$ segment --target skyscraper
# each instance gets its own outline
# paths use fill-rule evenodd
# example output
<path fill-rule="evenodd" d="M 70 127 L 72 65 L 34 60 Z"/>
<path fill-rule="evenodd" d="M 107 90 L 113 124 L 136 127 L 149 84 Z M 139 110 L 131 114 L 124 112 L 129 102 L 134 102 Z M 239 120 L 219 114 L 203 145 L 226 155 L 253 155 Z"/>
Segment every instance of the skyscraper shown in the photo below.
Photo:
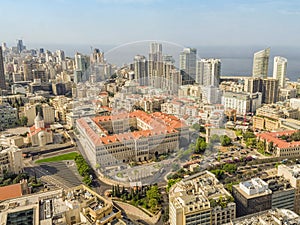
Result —
<path fill-rule="evenodd" d="M 255 53 L 254 55 L 253 62 L 253 71 L 252 73 L 253 77 L 263 78 L 267 78 L 268 76 L 268 68 L 270 52 L 270 48 L 266 48 L 268 49 L 265 49 Z"/>
<path fill-rule="evenodd" d="M 147 69 L 148 69 L 146 57 L 141 55 L 136 55 L 134 58 L 134 70 L 135 78 L 139 83 L 141 85 L 147 85 L 148 83 L 148 74 Z"/>
<path fill-rule="evenodd" d="M 152 42 L 154 43 L 150 43 L 150 50 L 149 57 L 149 61 L 156 61 L 161 62 L 162 60 L 162 44 L 160 43 Z"/>
<path fill-rule="evenodd" d="M 286 72 L 287 66 L 287 59 L 283 57 L 279 56 L 275 56 L 277 57 L 274 57 L 273 75 L 273 78 L 279 80 L 279 86 L 283 88 L 285 87 Z"/>
<path fill-rule="evenodd" d="M 24 50 L 27 48 L 23 45 L 23 41 L 22 40 L 18 40 L 17 45 L 17 52 L 20 53 Z"/>
<path fill-rule="evenodd" d="M 4 67 L 3 55 L 2 51 L 2 47 L 0 45 L 0 89 L 5 90 L 6 88 L 5 78 Z"/>
<path fill-rule="evenodd" d="M 202 60 L 198 60 L 196 66 L 196 83 L 206 86 L 211 86 L 218 87 L 220 79 L 221 69 L 221 63 L 220 59 L 200 59 Z"/>
<path fill-rule="evenodd" d="M 182 73 L 183 77 L 183 83 L 185 84 L 194 83 L 196 75 L 196 64 L 197 50 L 194 48 L 184 48 L 184 49 L 180 54 L 180 69 Z"/>

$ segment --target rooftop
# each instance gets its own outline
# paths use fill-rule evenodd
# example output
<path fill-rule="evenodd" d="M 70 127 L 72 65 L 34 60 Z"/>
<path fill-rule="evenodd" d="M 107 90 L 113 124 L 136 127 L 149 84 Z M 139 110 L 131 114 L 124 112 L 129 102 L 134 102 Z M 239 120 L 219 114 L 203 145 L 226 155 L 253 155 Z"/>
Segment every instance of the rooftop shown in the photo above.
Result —
<path fill-rule="evenodd" d="M 285 130 L 287 131 L 273 132 L 266 132 L 257 134 L 257 138 L 258 137 L 261 139 L 266 140 L 266 142 L 273 142 L 274 146 L 278 147 L 279 148 L 285 148 L 300 147 L 300 141 L 296 141 L 288 142 L 287 141 L 280 138 L 282 136 L 289 136 L 296 132 L 298 130 Z"/>
<path fill-rule="evenodd" d="M 6 200 L 9 199 L 16 198 L 22 196 L 22 188 L 20 183 L 16 184 L 14 184 L 2 187 L 0 187 L 0 201 Z"/>

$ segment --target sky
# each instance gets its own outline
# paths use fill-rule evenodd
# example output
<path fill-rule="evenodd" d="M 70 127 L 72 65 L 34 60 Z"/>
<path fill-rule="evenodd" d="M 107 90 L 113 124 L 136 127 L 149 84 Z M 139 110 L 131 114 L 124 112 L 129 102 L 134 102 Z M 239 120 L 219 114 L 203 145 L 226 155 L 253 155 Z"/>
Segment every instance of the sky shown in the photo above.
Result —
<path fill-rule="evenodd" d="M 205 0 L 92 0 L 0 0 L 0 42 L 6 42 L 10 44 L 15 44 L 16 40 L 22 38 L 26 44 L 32 45 L 37 44 L 61 44 L 118 45 L 134 41 L 149 40 L 161 40 L 173 42 L 186 46 L 247 46 L 251 45 L 270 46 L 281 46 L 300 47 L 300 0 Z"/>

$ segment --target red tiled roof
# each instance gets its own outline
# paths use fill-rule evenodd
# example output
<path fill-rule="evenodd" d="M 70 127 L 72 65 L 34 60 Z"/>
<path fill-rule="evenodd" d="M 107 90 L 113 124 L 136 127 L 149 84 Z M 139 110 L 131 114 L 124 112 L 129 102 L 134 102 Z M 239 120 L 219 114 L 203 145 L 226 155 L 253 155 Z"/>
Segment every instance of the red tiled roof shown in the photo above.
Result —
<path fill-rule="evenodd" d="M 5 187 L 0 187 L 0 201 L 1 201 L 5 200 L 22 196 L 22 191 L 21 184 L 12 184 L 14 185 L 3 186 Z"/>
<path fill-rule="evenodd" d="M 273 132 L 269 132 L 261 133 L 257 134 L 257 138 L 258 136 L 259 138 L 267 141 L 268 142 L 273 142 L 273 144 L 279 148 L 288 148 L 300 146 L 300 141 L 296 141 L 288 142 L 279 138 L 279 137 L 284 135 L 289 136 L 296 132 L 296 130 L 286 130 L 288 131 Z"/>

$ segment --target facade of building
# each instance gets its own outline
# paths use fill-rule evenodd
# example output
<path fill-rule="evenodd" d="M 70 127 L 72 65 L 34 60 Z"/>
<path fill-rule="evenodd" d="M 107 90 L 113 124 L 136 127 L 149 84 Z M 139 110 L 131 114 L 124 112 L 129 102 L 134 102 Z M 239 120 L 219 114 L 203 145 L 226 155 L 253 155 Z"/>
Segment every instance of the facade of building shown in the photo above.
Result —
<path fill-rule="evenodd" d="M 139 84 L 143 86 L 148 84 L 148 78 L 149 80 L 148 73 L 148 63 L 146 57 L 141 55 L 136 55 L 134 58 L 134 71 L 135 79 Z"/>
<path fill-rule="evenodd" d="M 9 172 L 17 174 L 23 171 L 23 164 L 22 151 L 18 148 L 15 146 L 11 146 L 5 149 L 0 149 L 0 176 L 4 176 L 2 175 L 6 172 Z"/>
<path fill-rule="evenodd" d="M 6 88 L 5 73 L 4 68 L 3 53 L 1 45 L 0 47 L 0 90 L 5 90 Z"/>
<path fill-rule="evenodd" d="M 253 77 L 262 78 L 267 78 L 268 74 L 268 69 L 270 52 L 270 48 L 266 48 L 268 49 L 265 49 L 255 53 L 254 55 L 253 62 L 253 68 L 252 73 Z"/>
<path fill-rule="evenodd" d="M 268 184 L 262 180 L 258 178 L 254 178 L 254 179 L 248 181 L 242 182 L 238 185 L 234 185 L 233 188 L 233 196 L 235 200 L 237 209 L 237 217 L 244 216 L 250 214 L 255 213 L 266 210 L 271 209 L 272 205 L 272 191 L 268 189 Z"/>
<path fill-rule="evenodd" d="M 97 225 L 118 224 L 123 225 L 127 224 L 121 219 L 121 211 L 116 208 L 111 201 L 109 201 L 95 192 L 91 189 L 83 185 L 66 190 L 59 189 L 45 192 L 41 192 L 3 201 L 0 204 L 1 208 L 0 217 L 1 224 L 5 225 L 16 224 L 29 225 L 36 224 L 40 224 L 44 225 L 49 224 L 74 224 Z"/>
<path fill-rule="evenodd" d="M 162 44 L 160 43 L 152 42 L 154 43 L 150 43 L 149 62 L 150 61 L 156 61 L 161 62 L 162 60 Z"/>
<path fill-rule="evenodd" d="M 283 57 L 279 56 L 275 56 L 277 57 L 274 57 L 273 72 L 273 78 L 279 80 L 279 86 L 282 88 L 286 87 L 285 86 L 285 82 L 287 71 L 287 59 Z"/>
<path fill-rule="evenodd" d="M 184 48 L 182 52 L 180 53 L 179 66 L 180 70 L 183 74 L 183 79 L 182 77 L 183 84 L 191 84 L 195 82 L 196 74 L 196 64 L 197 54 L 197 50 L 193 48 Z"/>
<path fill-rule="evenodd" d="M 274 209 L 262 212 L 261 212 L 238 218 L 237 218 L 229 223 L 223 224 L 226 225 L 249 225 L 247 224 L 256 225 L 263 225 L 261 224 L 267 225 L 272 224 L 272 225 L 293 224 L 300 224 L 300 216 L 298 215 L 294 212 L 290 210 L 286 209 Z"/>
<path fill-rule="evenodd" d="M 284 165 L 279 165 L 278 168 L 278 176 L 282 176 L 290 182 L 292 187 L 295 188 L 295 202 L 294 211 L 299 214 L 300 212 L 300 165 L 294 165 L 290 166 Z"/>
<path fill-rule="evenodd" d="M 278 101 L 279 93 L 279 82 L 277 79 L 269 78 L 265 78 L 267 79 L 256 77 L 251 77 L 253 78 L 248 78 L 244 79 L 245 84 L 244 85 L 244 91 L 247 92 L 252 93 L 261 92 L 262 94 L 262 103 L 270 104 L 275 103 Z"/>
<path fill-rule="evenodd" d="M 243 93 L 227 92 L 223 93 L 221 104 L 222 102 L 223 106 L 224 104 L 225 110 L 230 109 L 236 109 L 237 114 L 244 115 L 249 112 L 255 112 L 257 108 L 261 107 L 262 97 L 261 93 L 252 93 L 254 94 L 248 93 Z"/>
<path fill-rule="evenodd" d="M 44 119 L 41 116 L 39 112 L 34 121 L 34 124 L 31 128 L 30 126 L 28 136 L 30 139 L 30 143 L 31 141 L 32 146 L 44 146 L 48 144 L 53 143 L 53 134 L 48 124 L 45 125 Z"/>
<path fill-rule="evenodd" d="M 236 213 L 236 206 L 231 195 L 225 190 L 223 186 L 216 178 L 213 174 L 207 171 L 205 171 L 184 179 L 172 186 L 169 192 L 169 216 L 171 225 L 194 225 L 198 224 L 209 225 L 219 225 L 230 222 L 231 220 L 235 219 Z M 223 204 L 223 207 L 219 206 Z"/>
<path fill-rule="evenodd" d="M 280 157 L 299 157 L 300 155 L 300 141 L 290 141 L 290 142 L 286 140 L 286 137 L 288 137 L 294 133 L 298 131 L 294 130 L 285 130 L 287 131 L 273 132 L 266 132 L 257 134 L 257 139 L 260 141 L 265 141 L 266 143 L 266 149 L 270 149 L 269 148 L 270 143 L 272 143 L 272 147 L 274 148 L 269 152 L 275 156 Z"/>
<path fill-rule="evenodd" d="M 195 81 L 200 85 L 207 86 L 211 86 L 218 87 L 220 82 L 221 68 L 221 60 L 219 59 L 200 59 L 202 60 L 197 60 L 196 69 L 196 77 Z"/>
<path fill-rule="evenodd" d="M 188 127 L 180 121 L 177 117 L 158 112 L 148 114 L 142 111 L 135 111 L 128 114 L 120 114 L 112 116 L 104 116 L 96 117 L 92 119 L 87 117 L 78 119 L 76 121 L 76 126 L 79 133 L 79 138 L 87 156 L 92 166 L 98 164 L 104 167 L 114 166 L 123 163 L 127 163 L 131 161 L 142 161 L 150 159 L 156 155 L 173 151 L 179 148 L 179 146 L 181 139 L 189 140 Z"/>
<path fill-rule="evenodd" d="M 16 126 L 18 119 L 18 114 L 17 109 L 12 107 L 7 103 L 3 103 L 1 104 L 0 105 L 0 130 L 5 128 L 12 127 Z"/>

